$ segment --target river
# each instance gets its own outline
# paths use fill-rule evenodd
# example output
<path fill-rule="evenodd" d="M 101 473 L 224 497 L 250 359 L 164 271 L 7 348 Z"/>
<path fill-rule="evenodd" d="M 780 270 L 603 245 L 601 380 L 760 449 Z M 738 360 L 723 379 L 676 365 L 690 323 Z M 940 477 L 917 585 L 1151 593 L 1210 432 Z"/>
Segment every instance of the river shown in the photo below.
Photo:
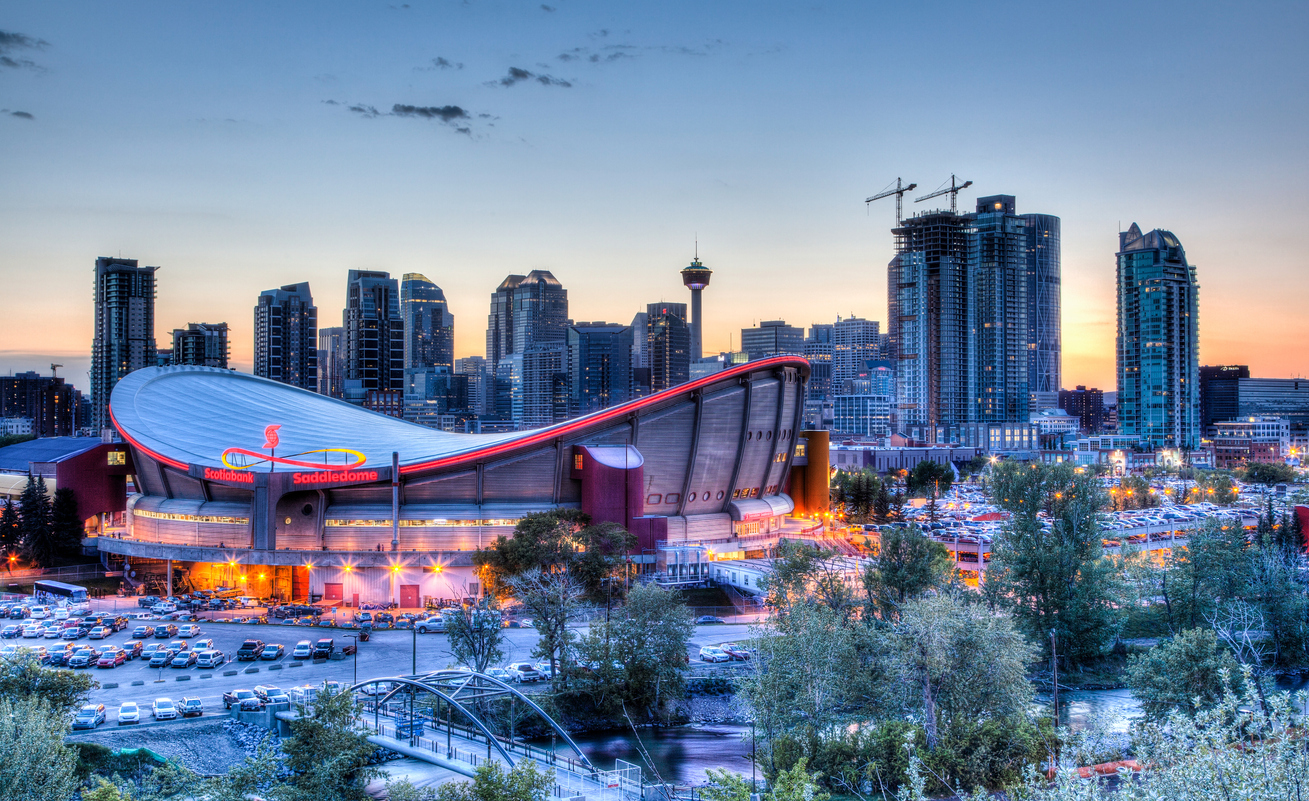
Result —
<path fill-rule="evenodd" d="M 630 731 L 575 735 L 574 740 L 597 768 L 612 769 L 617 759 L 643 766 L 648 780 L 657 780 L 641 753 L 642 745 L 659 777 L 665 782 L 680 784 L 704 784 L 707 768 L 726 769 L 747 776 L 751 773 L 750 726 L 716 724 L 640 729 L 639 740 Z M 1062 724 L 1079 729 L 1098 717 L 1113 731 L 1125 732 L 1142 713 L 1140 704 L 1127 689 L 1109 690 L 1073 690 L 1060 693 Z M 1276 686 L 1279 691 L 1309 690 L 1309 675 L 1277 679 Z M 1048 695 L 1039 695 L 1038 700 L 1047 710 L 1050 702 Z"/>

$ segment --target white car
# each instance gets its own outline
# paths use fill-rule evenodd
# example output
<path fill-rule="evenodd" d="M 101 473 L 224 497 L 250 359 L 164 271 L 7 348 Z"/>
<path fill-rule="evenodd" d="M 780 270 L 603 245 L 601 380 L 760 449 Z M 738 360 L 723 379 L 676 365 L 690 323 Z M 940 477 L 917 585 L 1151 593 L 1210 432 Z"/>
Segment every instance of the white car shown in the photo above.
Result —
<path fill-rule="evenodd" d="M 170 602 L 161 602 L 151 607 L 151 611 L 156 614 L 169 614 L 177 611 L 177 608 L 175 604 Z"/>
<path fill-rule="evenodd" d="M 713 646 L 703 646 L 699 652 L 699 657 L 701 661 L 713 663 L 731 661 L 732 657 L 720 648 Z"/>
<path fill-rule="evenodd" d="M 30 608 L 29 617 L 33 619 L 45 619 L 51 617 L 51 611 L 49 607 L 45 606 L 34 606 Z"/>
<path fill-rule="evenodd" d="M 195 624 L 185 624 L 179 627 L 178 637 L 186 638 L 198 636 L 201 632 L 200 627 Z"/>
<path fill-rule="evenodd" d="M 178 717 L 178 713 L 176 705 L 171 699 L 165 698 L 157 698 L 152 705 L 152 715 L 155 720 L 170 720 Z"/>
<path fill-rule="evenodd" d="M 59 607 L 54 612 L 52 617 L 56 620 L 67 620 L 70 616 L 69 610 L 65 607 Z"/>
<path fill-rule="evenodd" d="M 416 624 L 415 627 L 420 634 L 425 634 L 429 632 L 440 633 L 446 632 L 446 623 L 443 617 L 431 617 Z"/>
<path fill-rule="evenodd" d="M 29 624 L 23 630 L 23 638 L 32 639 L 41 638 L 45 629 L 36 624 Z"/>
<path fill-rule="evenodd" d="M 134 702 L 129 701 L 122 704 L 119 708 L 117 718 L 117 724 L 121 725 L 140 722 L 140 707 Z"/>
<path fill-rule="evenodd" d="M 312 643 L 308 640 L 300 640 L 293 649 L 292 656 L 293 659 L 309 659 L 312 655 Z"/>

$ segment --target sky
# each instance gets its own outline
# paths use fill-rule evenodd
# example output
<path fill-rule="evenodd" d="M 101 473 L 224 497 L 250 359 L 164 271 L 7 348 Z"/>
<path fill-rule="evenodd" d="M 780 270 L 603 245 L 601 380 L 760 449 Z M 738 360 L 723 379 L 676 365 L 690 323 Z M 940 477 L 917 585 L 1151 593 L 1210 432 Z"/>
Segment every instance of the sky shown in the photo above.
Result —
<path fill-rule="evenodd" d="M 1053 3 L 483 2 L 7 3 L 0 5 L 0 372 L 61 369 L 82 390 L 89 387 L 94 259 L 119 255 L 160 267 L 155 328 L 161 348 L 188 322 L 229 322 L 234 368 L 251 369 L 253 310 L 259 291 L 308 280 L 324 326 L 338 324 L 350 268 L 423 273 L 443 288 L 455 317 L 456 356 L 483 354 L 489 295 L 507 274 L 549 269 L 568 288 L 572 319 L 627 322 L 649 302 L 689 300 L 678 274 L 696 250 L 715 275 L 705 294 L 705 351 L 738 347 L 741 328 L 771 318 L 802 326 L 852 315 L 886 322 L 886 264 L 893 254 L 894 202 L 863 203 L 898 177 L 918 184 L 905 213 L 939 205 L 911 200 L 956 176 L 975 183 L 958 198 L 963 209 L 987 194 L 1015 194 L 1019 211 L 1059 215 L 1063 234 L 1063 384 L 1114 388 L 1114 258 L 1119 230 L 1165 228 L 1177 234 L 1200 278 L 1200 363 L 1248 363 L 1256 376 L 1309 374 L 1309 201 L 1309 3 Z"/>

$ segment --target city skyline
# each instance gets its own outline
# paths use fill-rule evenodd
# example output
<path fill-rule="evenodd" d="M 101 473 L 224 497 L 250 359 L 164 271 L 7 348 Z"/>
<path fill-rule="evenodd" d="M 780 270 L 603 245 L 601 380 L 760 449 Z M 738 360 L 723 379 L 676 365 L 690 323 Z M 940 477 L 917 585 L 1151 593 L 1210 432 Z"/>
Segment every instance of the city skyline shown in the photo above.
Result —
<path fill-rule="evenodd" d="M 1180 24 L 1174 8 L 1046 9 L 1020 31 L 963 4 L 942 15 L 895 7 L 780 11 L 754 16 L 686 7 L 658 11 L 561 4 L 554 10 L 488 4 L 453 9 L 237 6 L 220 11 L 83 6 L 76 14 L 15 7 L 6 18 L 0 149 L 9 165 L 0 220 L 0 259 L 7 300 L 0 322 L 0 372 L 43 371 L 57 361 L 72 384 L 87 393 L 94 318 L 87 291 L 95 257 L 116 255 L 159 266 L 155 337 L 198 320 L 229 321 L 233 367 L 253 369 L 252 300 L 267 287 L 308 281 L 326 323 L 345 305 L 344 277 L 351 269 L 424 274 L 444 289 L 456 318 L 454 357 L 484 354 L 486 298 L 505 274 L 549 270 L 571 291 L 574 320 L 625 320 L 652 301 L 689 302 L 679 275 L 696 248 L 715 279 L 704 306 L 706 354 L 739 347 L 739 329 L 773 318 L 803 328 L 853 315 L 886 323 L 885 269 L 894 252 L 892 205 L 861 202 L 900 175 L 927 193 L 953 172 L 975 182 L 958 203 L 1003 193 L 1063 220 L 1063 384 L 1114 389 L 1114 236 L 1135 222 L 1176 232 L 1199 272 L 1201 364 L 1242 363 L 1261 376 L 1302 376 L 1308 324 L 1291 314 L 1309 295 L 1299 183 L 1305 178 L 1304 106 L 1278 99 L 1303 95 L 1305 56 L 1293 42 L 1304 7 L 1268 5 L 1277 27 L 1241 10 L 1191 9 Z M 1027 83 L 1000 111 L 994 89 L 942 88 L 945 75 L 979 76 L 996 69 Z M 1171 30 L 1144 57 L 1120 28 Z M 1251 286 L 1279 288 L 1268 314 L 1249 315 Z M 984 129 L 1012 146 L 983 154 L 968 136 Z M 950 104 L 951 125 L 932 124 L 943 102 Z"/>

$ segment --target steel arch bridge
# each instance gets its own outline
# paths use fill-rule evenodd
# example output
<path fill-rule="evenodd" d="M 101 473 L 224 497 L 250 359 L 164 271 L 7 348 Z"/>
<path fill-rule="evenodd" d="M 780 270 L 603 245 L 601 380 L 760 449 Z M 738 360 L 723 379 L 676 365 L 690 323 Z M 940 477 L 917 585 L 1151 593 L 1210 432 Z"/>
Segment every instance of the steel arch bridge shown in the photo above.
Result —
<path fill-rule="evenodd" d="M 493 747 L 511 768 L 516 762 L 513 752 L 514 742 L 512 734 L 507 738 L 495 734 L 476 710 L 480 702 L 508 698 L 512 704 L 520 702 L 550 727 L 572 750 L 576 756 L 575 762 L 591 773 L 599 772 L 565 730 L 532 700 L 518 689 L 503 681 L 485 674 L 466 670 L 442 670 L 422 674 L 373 678 L 347 687 L 350 692 L 363 692 L 368 695 L 376 723 L 384 707 L 407 688 L 415 692 L 404 693 L 411 700 L 410 719 L 415 718 L 411 701 L 416 693 L 427 693 L 445 702 L 448 714 L 444 723 L 448 734 L 454 723 L 449 712 L 457 710 L 486 740 L 489 754 Z M 531 757 L 531 749 L 524 745 L 518 758 Z M 429 719 L 439 728 L 443 721 L 434 716 Z M 379 685 L 391 685 L 384 691 Z"/>

